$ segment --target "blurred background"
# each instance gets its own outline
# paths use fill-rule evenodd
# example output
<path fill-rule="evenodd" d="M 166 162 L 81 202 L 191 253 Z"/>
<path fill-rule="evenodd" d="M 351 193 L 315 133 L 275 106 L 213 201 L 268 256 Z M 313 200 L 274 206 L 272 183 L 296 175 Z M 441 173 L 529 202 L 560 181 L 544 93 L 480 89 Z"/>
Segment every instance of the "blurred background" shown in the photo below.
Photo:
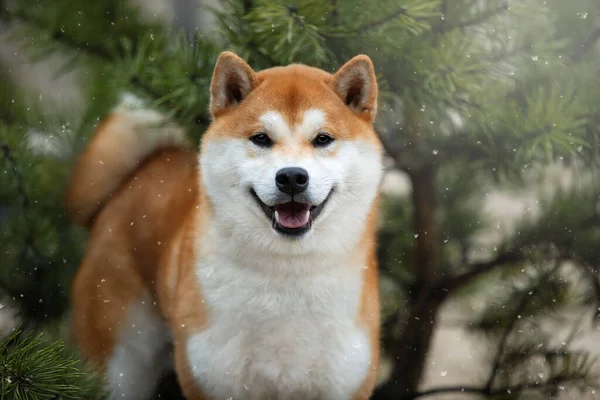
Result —
<path fill-rule="evenodd" d="M 283 0 L 106 0 L 99 2 L 68 0 L 0 0 L 0 340 L 0 394 L 6 399 L 102 398 L 99 381 L 79 358 L 69 339 L 69 285 L 86 245 L 87 235 L 67 221 L 61 201 L 70 168 L 99 120 L 127 93 L 135 94 L 149 107 L 156 107 L 186 128 L 191 138 L 199 140 L 208 123 L 208 88 L 216 56 L 223 50 L 234 50 L 256 70 L 297 61 L 333 71 L 357 53 L 368 54 L 376 65 L 381 93 L 376 128 L 387 152 L 379 236 L 383 360 L 379 385 L 373 399 L 600 399 L 600 151 L 600 2 L 593 0 Z M 156 398 L 178 399 L 176 380 L 166 375 Z"/>

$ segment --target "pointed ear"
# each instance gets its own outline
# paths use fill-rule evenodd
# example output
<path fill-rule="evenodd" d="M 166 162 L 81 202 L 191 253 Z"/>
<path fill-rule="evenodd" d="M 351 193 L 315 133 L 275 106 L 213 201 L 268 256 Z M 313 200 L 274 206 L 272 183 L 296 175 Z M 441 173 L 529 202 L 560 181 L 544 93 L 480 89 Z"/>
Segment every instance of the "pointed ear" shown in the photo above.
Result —
<path fill-rule="evenodd" d="M 226 51 L 221 53 L 217 60 L 214 70 L 211 83 L 211 89 L 210 112 L 215 117 L 232 108 L 236 107 L 250 92 L 254 88 L 255 82 L 255 74 L 251 67 L 242 59 L 233 52 Z"/>
<path fill-rule="evenodd" d="M 378 88 L 373 64 L 370 58 L 365 55 L 358 55 L 346 63 L 335 73 L 331 84 L 333 89 L 352 110 L 361 117 L 367 119 L 370 123 L 374 120 L 377 110 L 377 102 Z"/>

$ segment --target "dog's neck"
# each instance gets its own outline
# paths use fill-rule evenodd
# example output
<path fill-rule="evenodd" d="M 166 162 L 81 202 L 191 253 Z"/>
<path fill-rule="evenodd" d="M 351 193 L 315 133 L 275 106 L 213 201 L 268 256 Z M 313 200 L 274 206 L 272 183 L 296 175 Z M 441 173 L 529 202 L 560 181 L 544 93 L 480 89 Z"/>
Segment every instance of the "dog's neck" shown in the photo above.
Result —
<path fill-rule="evenodd" d="M 296 240 L 277 236 L 276 232 L 261 232 L 257 235 L 240 234 L 234 226 L 229 226 L 218 218 L 216 211 L 205 190 L 200 190 L 199 200 L 206 207 L 196 207 L 196 217 L 203 231 L 196 242 L 196 251 L 199 259 L 219 260 L 246 270 L 251 270 L 269 275 L 281 275 L 281 278 L 307 276 L 346 269 L 349 274 L 353 271 L 360 275 L 361 271 L 368 263 L 368 258 L 374 250 L 374 221 L 376 216 L 377 198 L 373 200 L 370 212 L 362 218 L 356 219 L 353 226 L 339 226 L 336 232 L 325 239 L 330 242 L 317 246 L 305 250 L 302 238 Z M 265 246 L 265 243 L 276 243 L 271 246 Z M 312 229 L 320 229 L 317 225 Z M 199 187 L 203 188 L 202 180 Z M 330 245 L 333 241 L 335 246 Z"/>
<path fill-rule="evenodd" d="M 325 252 L 290 253 L 259 251 L 252 247 L 252 243 L 244 242 L 223 234 L 216 229 L 209 233 L 208 240 L 213 244 L 211 253 L 204 253 L 210 257 L 215 257 L 245 269 L 251 269 L 269 274 L 279 274 L 283 272 L 286 275 L 303 275 L 310 274 L 316 271 L 324 273 L 328 270 L 364 265 L 364 259 L 359 248 L 355 247 L 354 251 L 344 253 L 340 252 L 329 253 Z"/>
<path fill-rule="evenodd" d="M 253 270 L 258 273 L 263 273 L 267 276 L 293 277 L 306 276 L 325 273 L 341 269 L 347 269 L 350 274 L 352 270 L 358 273 L 365 267 L 366 259 L 366 249 L 359 243 L 352 243 L 349 251 L 332 251 L 328 252 L 324 250 L 309 252 L 288 253 L 277 251 L 270 251 L 258 250 L 254 247 L 252 242 L 231 235 L 229 231 L 220 229 L 218 222 L 212 217 L 205 216 L 203 222 L 206 229 L 201 241 L 197 240 L 197 250 L 200 260 L 214 260 L 246 270 Z M 282 241 L 286 238 L 277 238 Z"/>

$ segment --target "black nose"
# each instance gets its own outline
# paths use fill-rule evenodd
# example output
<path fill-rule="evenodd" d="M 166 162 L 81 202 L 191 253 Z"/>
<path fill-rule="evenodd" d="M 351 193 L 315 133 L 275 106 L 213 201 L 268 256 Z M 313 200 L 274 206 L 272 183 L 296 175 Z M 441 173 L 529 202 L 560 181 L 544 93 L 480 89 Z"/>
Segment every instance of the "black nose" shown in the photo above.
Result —
<path fill-rule="evenodd" d="M 280 191 L 290 195 L 299 194 L 307 189 L 309 181 L 309 175 L 305 169 L 296 167 L 282 168 L 277 172 L 275 180 L 277 186 Z"/>

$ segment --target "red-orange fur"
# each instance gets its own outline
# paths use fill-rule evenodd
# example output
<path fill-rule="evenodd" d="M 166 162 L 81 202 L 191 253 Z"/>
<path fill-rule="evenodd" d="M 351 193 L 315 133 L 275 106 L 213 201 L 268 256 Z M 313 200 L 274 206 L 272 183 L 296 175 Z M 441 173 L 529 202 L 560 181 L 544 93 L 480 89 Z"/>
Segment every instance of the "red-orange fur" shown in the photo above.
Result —
<path fill-rule="evenodd" d="M 195 243 L 203 234 L 203 223 L 210 214 L 210 205 L 203 193 L 198 172 L 198 152 L 184 146 L 158 149 L 140 163 L 129 176 L 124 176 L 123 160 L 115 159 L 114 150 L 122 146 L 113 131 L 116 113 L 100 124 L 90 144 L 75 167 L 67 198 L 67 207 L 78 222 L 88 225 L 91 234 L 87 251 L 72 285 L 74 336 L 84 356 L 92 360 L 102 369 L 115 344 L 115 336 L 124 320 L 128 305 L 146 291 L 151 293 L 156 302 L 156 312 L 166 319 L 174 334 L 175 366 L 182 388 L 189 400 L 204 399 L 189 371 L 181 345 L 191 333 L 202 330 L 206 322 L 202 298 L 195 272 Z M 331 92 L 334 76 L 320 70 L 299 66 L 262 71 L 254 76 L 253 90 L 239 107 L 214 109 L 215 123 L 220 129 L 210 129 L 203 140 L 218 140 L 222 131 L 238 137 L 249 137 L 256 129 L 256 115 L 273 107 L 293 120 L 312 104 L 302 104 L 303 99 L 318 99 L 320 107 L 331 113 L 334 124 L 328 128 L 333 134 L 350 137 L 362 134 L 364 139 L 375 142 L 375 136 L 363 134 L 371 131 L 370 125 L 375 110 L 367 110 L 357 115 L 344 105 L 342 100 Z M 358 252 L 365 260 L 364 278 L 358 324 L 369 327 L 372 349 L 372 368 L 354 399 L 367 399 L 374 387 L 379 363 L 379 304 L 375 247 L 376 201 L 362 238 L 362 247 Z M 108 170 L 94 165 L 100 158 Z"/>

